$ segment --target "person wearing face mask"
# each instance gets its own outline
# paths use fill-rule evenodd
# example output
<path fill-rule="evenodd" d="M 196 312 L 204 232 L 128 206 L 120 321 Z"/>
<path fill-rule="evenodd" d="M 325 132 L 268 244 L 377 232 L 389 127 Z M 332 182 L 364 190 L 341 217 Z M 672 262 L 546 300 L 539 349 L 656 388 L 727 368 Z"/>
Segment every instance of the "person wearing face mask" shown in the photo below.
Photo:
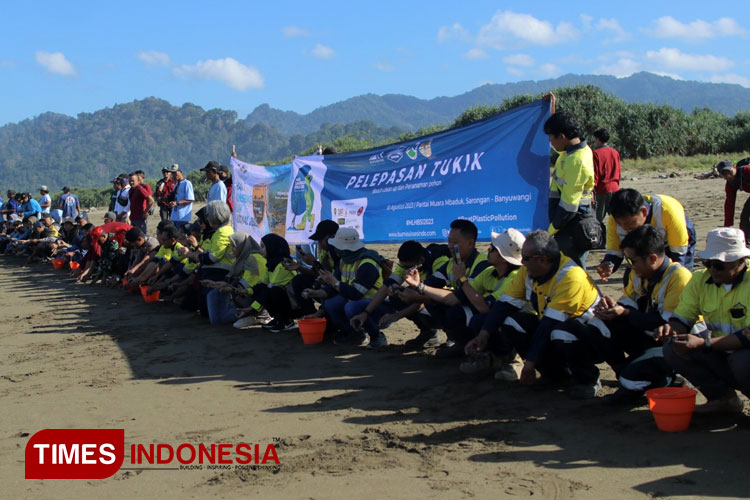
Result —
<path fill-rule="evenodd" d="M 735 391 L 740 390 L 745 396 L 750 397 L 750 302 L 750 276 L 747 272 L 750 254 L 750 250 L 745 245 L 745 235 L 739 228 L 717 228 L 708 232 L 705 250 L 697 255 L 704 260 L 705 270 L 696 271 L 682 292 L 678 306 L 668 323 L 654 330 L 658 339 L 669 341 L 663 348 L 664 358 L 673 370 L 683 376 L 702 392 L 709 402 L 696 406 L 695 411 L 701 413 L 741 413 L 745 404 Z M 706 329 L 698 333 L 691 333 L 700 316 L 705 320 Z"/>

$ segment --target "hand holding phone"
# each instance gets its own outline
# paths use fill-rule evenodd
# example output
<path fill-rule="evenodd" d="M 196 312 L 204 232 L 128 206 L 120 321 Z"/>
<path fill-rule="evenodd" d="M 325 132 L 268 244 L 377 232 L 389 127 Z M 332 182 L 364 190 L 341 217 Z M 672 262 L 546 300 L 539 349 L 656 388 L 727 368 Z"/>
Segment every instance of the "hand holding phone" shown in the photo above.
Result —
<path fill-rule="evenodd" d="M 454 262 L 456 263 L 460 263 L 460 256 L 459 247 L 458 245 L 454 245 L 453 247 L 454 257 Z"/>

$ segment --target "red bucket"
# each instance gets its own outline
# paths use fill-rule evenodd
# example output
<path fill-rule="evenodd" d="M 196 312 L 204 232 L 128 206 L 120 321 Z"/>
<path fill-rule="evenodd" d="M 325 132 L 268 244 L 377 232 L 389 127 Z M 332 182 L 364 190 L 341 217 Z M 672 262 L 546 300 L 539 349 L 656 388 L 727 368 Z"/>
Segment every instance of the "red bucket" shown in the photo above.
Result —
<path fill-rule="evenodd" d="M 652 412 L 658 429 L 667 432 L 680 432 L 688 429 L 694 409 L 697 391 L 686 387 L 668 387 L 648 390 L 646 394 L 649 404 L 649 408 Z"/>
<path fill-rule="evenodd" d="M 63 268 L 65 264 L 66 260 L 65 258 L 57 258 L 52 260 L 53 267 L 55 270 L 59 270 Z"/>
<path fill-rule="evenodd" d="M 147 293 L 149 286 L 147 285 L 141 285 L 140 287 L 141 293 L 146 303 L 150 303 L 157 302 L 160 296 L 160 290 L 155 291 L 150 294 Z"/>
<path fill-rule="evenodd" d="M 80 267 L 80 263 L 78 262 L 70 261 L 69 264 L 69 268 L 72 270 L 76 270 Z"/>
<path fill-rule="evenodd" d="M 326 328 L 326 318 L 303 318 L 298 321 L 298 327 L 304 344 L 317 344 L 322 342 L 323 340 Z"/>

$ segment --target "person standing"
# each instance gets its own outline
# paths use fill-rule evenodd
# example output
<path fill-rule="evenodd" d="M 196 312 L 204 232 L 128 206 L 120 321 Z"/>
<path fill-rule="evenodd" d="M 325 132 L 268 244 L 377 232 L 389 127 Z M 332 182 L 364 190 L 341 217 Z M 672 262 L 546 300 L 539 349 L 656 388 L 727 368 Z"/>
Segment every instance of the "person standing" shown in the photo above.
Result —
<path fill-rule="evenodd" d="M 141 178 L 135 171 L 129 175 L 130 190 L 129 194 L 130 206 L 130 212 L 131 224 L 135 227 L 137 227 L 147 234 L 147 222 L 148 214 L 154 203 L 154 199 L 151 195 L 151 187 L 141 183 Z"/>
<path fill-rule="evenodd" d="M 169 220 L 171 211 L 169 206 L 170 196 L 174 190 L 175 183 L 170 168 L 166 167 L 162 169 L 163 178 L 158 181 L 156 185 L 156 193 L 155 198 L 159 208 L 160 220 L 162 221 Z M 172 164 L 172 168 L 176 167 L 176 164 Z"/>
<path fill-rule="evenodd" d="M 220 165 L 217 161 L 210 161 L 200 170 L 204 172 L 207 180 L 211 183 L 206 199 L 207 203 L 214 201 L 221 201 L 226 203 L 227 197 L 227 190 L 219 175 Z"/>
<path fill-rule="evenodd" d="M 183 172 L 178 164 L 173 164 L 170 170 L 174 174 L 175 180 L 175 186 L 173 194 L 173 199 L 169 203 L 171 210 L 171 219 L 179 229 L 191 221 L 192 214 L 192 207 L 194 200 L 194 190 L 191 181 L 185 178 Z"/>
<path fill-rule="evenodd" d="M 621 174 L 621 169 L 620 156 L 618 151 L 608 146 L 608 142 L 610 137 L 609 133 L 606 129 L 600 128 L 594 132 L 595 144 L 596 148 L 593 151 L 594 175 L 595 180 L 594 191 L 594 196 L 596 216 L 597 220 L 602 224 L 606 214 L 608 213 L 608 206 L 613 193 L 619 190 L 619 186 Z"/>
<path fill-rule="evenodd" d="M 40 190 L 41 198 L 39 203 L 43 213 L 50 213 L 51 207 L 51 198 L 49 194 L 49 191 L 46 185 L 41 185 Z"/>
<path fill-rule="evenodd" d="M 550 190 L 549 207 L 550 224 L 548 230 L 556 239 L 562 252 L 584 268 L 587 251 L 580 249 L 575 237 L 576 229 L 592 211 L 594 179 L 593 152 L 582 137 L 581 128 L 577 119 L 565 111 L 555 113 L 544 123 L 544 132 L 548 135 L 551 145 L 559 154 L 555 164 Z M 550 96 L 554 109 L 554 96 Z"/>
<path fill-rule="evenodd" d="M 733 227 L 737 193 L 738 190 L 750 192 L 750 159 L 746 159 L 739 162 L 736 166 L 730 160 L 723 160 L 717 163 L 715 167 L 720 176 L 726 181 L 725 190 L 724 217 L 724 227 Z M 748 242 L 748 235 L 750 232 L 750 198 L 747 198 L 740 215 L 739 226 L 745 235 L 745 241 Z"/>
<path fill-rule="evenodd" d="M 219 172 L 220 178 L 224 184 L 226 188 L 226 201 L 230 208 L 230 211 L 233 211 L 232 188 L 232 180 L 231 173 L 229 169 L 226 165 L 221 165 Z"/>
<path fill-rule="evenodd" d="M 62 188 L 63 193 L 60 198 L 58 203 L 59 207 L 63 212 L 63 217 L 77 217 L 81 213 L 80 204 L 78 197 L 70 192 L 70 188 L 66 186 Z"/>
<path fill-rule="evenodd" d="M 117 178 L 117 184 L 119 187 L 116 193 L 116 200 L 114 209 L 112 210 L 116 215 L 116 221 L 128 223 L 128 219 L 130 215 L 130 191 L 131 187 L 127 180 L 122 178 Z"/>

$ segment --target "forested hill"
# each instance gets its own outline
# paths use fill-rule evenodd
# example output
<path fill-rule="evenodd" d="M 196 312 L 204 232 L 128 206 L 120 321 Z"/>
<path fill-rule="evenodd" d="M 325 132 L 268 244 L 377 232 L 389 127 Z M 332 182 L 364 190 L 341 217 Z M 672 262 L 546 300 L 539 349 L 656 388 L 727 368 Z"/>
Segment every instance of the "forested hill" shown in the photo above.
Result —
<path fill-rule="evenodd" d="M 649 103 L 657 105 L 667 105 L 687 112 L 706 107 L 730 116 L 744 110 L 750 110 L 750 90 L 739 85 L 707 83 L 678 80 L 645 72 L 641 72 L 625 78 L 602 75 L 565 75 L 555 79 L 498 84 L 487 84 L 460 95 L 452 97 L 441 97 L 425 100 L 406 95 L 392 94 L 380 96 L 372 94 L 362 95 L 318 108 L 308 114 L 303 115 L 293 112 L 274 109 L 266 104 L 257 107 L 247 118 L 247 122 L 268 124 L 287 134 L 313 132 L 323 123 L 348 122 L 358 120 L 371 120 L 380 127 L 396 127 L 412 129 L 438 124 L 446 124 L 451 122 L 468 107 L 480 105 L 498 105 L 506 98 L 526 94 L 537 95 L 554 88 L 578 85 L 593 85 L 630 103 Z"/>
<path fill-rule="evenodd" d="M 34 191 L 44 183 L 55 193 L 64 185 L 83 187 L 106 186 L 116 174 L 142 169 L 153 179 L 166 164 L 179 163 L 188 171 L 199 169 L 209 160 L 227 161 L 234 143 L 242 160 L 273 165 L 296 154 L 310 154 L 318 144 L 335 144 L 342 152 L 363 149 L 415 136 L 418 127 L 427 127 L 431 131 L 462 124 L 528 102 L 553 88 L 558 94 L 560 107 L 573 111 L 581 120 L 588 138 L 595 127 L 608 127 L 612 133 L 612 142 L 625 157 L 671 154 L 685 155 L 747 150 L 750 142 L 750 111 L 740 111 L 739 103 L 725 114 L 705 107 L 688 112 L 665 105 L 631 103 L 598 87 L 577 85 L 558 88 L 542 82 L 529 82 L 533 87 L 504 99 L 493 93 L 494 86 L 484 86 L 462 96 L 424 101 L 408 96 L 363 96 L 346 101 L 350 113 L 329 116 L 328 122 L 313 121 L 314 132 L 288 134 L 270 108 L 267 122 L 260 123 L 238 118 L 236 112 L 216 109 L 206 111 L 193 104 L 174 106 L 161 99 L 149 98 L 73 117 L 51 113 L 0 128 L 0 190 L 11 188 Z M 750 91 L 739 86 L 683 82 L 646 75 L 659 83 L 702 86 L 705 105 L 709 105 L 716 88 L 725 90 L 724 110 L 735 96 Z M 665 99 L 678 93 L 675 87 L 654 93 Z M 406 113 L 412 118 L 408 123 L 402 119 Z M 391 104 L 378 104 L 385 99 Z M 750 95 L 743 101 L 750 103 Z"/>

